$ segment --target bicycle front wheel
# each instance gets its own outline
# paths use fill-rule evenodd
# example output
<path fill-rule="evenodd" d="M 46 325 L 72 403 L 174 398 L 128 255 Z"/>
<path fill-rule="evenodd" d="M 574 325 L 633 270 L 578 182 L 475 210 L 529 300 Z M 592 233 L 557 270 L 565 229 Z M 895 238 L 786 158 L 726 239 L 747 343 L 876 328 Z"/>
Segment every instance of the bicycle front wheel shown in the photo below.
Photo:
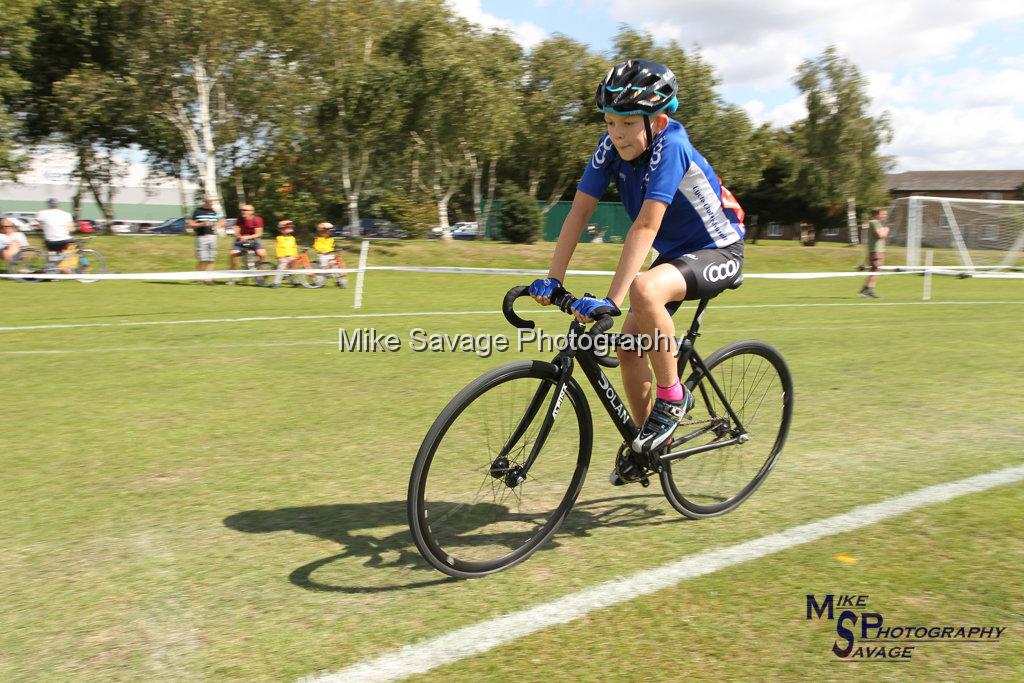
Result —
<path fill-rule="evenodd" d="M 408 512 L 410 527 L 418 549 L 433 567 L 456 578 L 473 578 L 505 569 L 525 560 L 557 531 L 582 489 L 590 457 L 592 442 L 592 422 L 588 404 L 578 384 L 570 379 L 552 427 L 523 482 L 517 475 L 534 447 L 558 380 L 558 369 L 552 363 L 524 361 L 497 368 L 472 382 L 449 403 L 432 425 L 419 450 L 409 483 Z"/>
<path fill-rule="evenodd" d="M 298 279 L 299 284 L 308 289 L 315 289 L 322 288 L 326 281 L 326 275 L 322 274 L 301 274 L 296 276 Z"/>
<path fill-rule="evenodd" d="M 20 250 L 8 264 L 8 273 L 19 275 L 18 281 L 28 283 L 40 282 L 44 279 L 38 276 L 44 275 L 47 270 L 47 255 L 40 250 L 29 246 Z"/>
<path fill-rule="evenodd" d="M 685 516 L 698 519 L 724 514 L 736 508 L 755 491 L 772 469 L 786 441 L 793 411 L 793 384 L 791 374 L 781 354 L 771 346 L 760 341 L 748 340 L 732 343 L 718 350 L 706 359 L 705 364 L 741 423 L 748 438 L 745 442 L 710 450 L 666 463 L 660 475 L 663 490 L 671 505 Z M 676 431 L 676 437 L 704 430 L 700 435 L 683 445 L 679 450 L 730 440 L 736 433 L 735 422 L 703 371 L 696 371 L 686 382 L 696 399 L 689 420 L 684 420 Z"/>
<path fill-rule="evenodd" d="M 75 269 L 75 273 L 86 274 L 107 273 L 105 258 L 101 253 L 93 249 L 82 249 L 78 258 L 78 264 Z M 95 279 L 91 279 L 87 277 L 82 277 L 77 280 L 83 283 L 92 283 L 98 281 Z"/>

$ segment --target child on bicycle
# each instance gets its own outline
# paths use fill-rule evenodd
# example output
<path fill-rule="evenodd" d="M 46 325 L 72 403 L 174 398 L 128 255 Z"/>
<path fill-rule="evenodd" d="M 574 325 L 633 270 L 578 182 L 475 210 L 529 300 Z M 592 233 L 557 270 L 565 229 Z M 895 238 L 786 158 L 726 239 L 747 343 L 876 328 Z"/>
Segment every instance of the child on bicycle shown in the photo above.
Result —
<path fill-rule="evenodd" d="M 534 280 L 529 293 L 544 306 L 560 295 L 567 267 L 576 246 L 610 180 L 615 181 L 623 204 L 633 223 L 626 238 L 610 288 L 605 298 L 584 297 L 572 304 L 573 314 L 582 323 L 603 315 L 617 316 L 628 292 L 631 305 L 621 331 L 626 334 L 641 334 L 654 342 L 646 360 L 642 354 L 618 350 L 622 377 L 633 418 L 642 429 L 631 446 L 636 453 L 653 451 L 670 442 L 673 433 L 694 402 L 689 390 L 681 383 L 676 368 L 675 328 L 671 317 L 683 301 L 713 297 L 742 281 L 744 212 L 704 157 L 694 148 L 682 124 L 668 116 L 678 108 L 676 76 L 666 65 L 632 58 L 613 67 L 598 86 L 595 99 L 607 127 L 581 179 L 570 210 L 562 227 L 547 278 Z M 615 486 L 638 480 L 642 473 L 629 457 L 617 462 L 610 479 Z M 652 246 L 660 254 L 647 271 L 638 274 Z M 652 409 L 651 365 L 657 385 Z"/>
<path fill-rule="evenodd" d="M 333 226 L 330 222 L 322 222 L 317 225 L 313 248 L 318 258 L 318 266 L 323 269 L 330 268 L 346 268 L 340 253 L 336 251 L 335 238 L 330 234 Z M 347 274 L 341 273 L 334 275 L 337 288 L 347 288 Z"/>
<path fill-rule="evenodd" d="M 272 287 L 278 288 L 284 276 L 284 270 L 288 269 L 291 262 L 298 257 L 298 249 L 296 239 L 294 236 L 294 222 L 290 220 L 283 220 L 278 222 L 278 230 L 279 234 L 276 238 L 275 243 L 275 254 L 278 261 L 277 266 L 277 271 Z"/>

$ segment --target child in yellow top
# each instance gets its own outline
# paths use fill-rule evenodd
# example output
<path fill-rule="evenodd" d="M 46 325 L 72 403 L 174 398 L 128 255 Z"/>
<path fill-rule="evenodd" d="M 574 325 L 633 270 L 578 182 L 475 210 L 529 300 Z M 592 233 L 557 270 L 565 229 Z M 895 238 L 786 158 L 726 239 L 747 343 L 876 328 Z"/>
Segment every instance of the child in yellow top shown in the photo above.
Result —
<path fill-rule="evenodd" d="M 288 269 L 289 265 L 298 255 L 298 249 L 296 239 L 294 236 L 294 222 L 290 220 L 283 220 L 278 223 L 278 228 L 279 234 L 276 238 L 275 244 L 276 250 L 276 256 L 278 260 L 277 268 L 278 272 L 275 276 L 274 282 L 272 286 L 275 288 L 279 286 L 284 276 L 283 270 Z"/>
<path fill-rule="evenodd" d="M 327 222 L 323 222 L 317 225 L 317 231 L 313 244 L 313 248 L 317 255 L 320 268 L 346 268 L 340 253 L 336 251 L 335 239 L 331 234 L 333 225 Z M 343 273 L 334 274 L 336 286 L 343 288 L 347 287 L 347 275 Z"/>

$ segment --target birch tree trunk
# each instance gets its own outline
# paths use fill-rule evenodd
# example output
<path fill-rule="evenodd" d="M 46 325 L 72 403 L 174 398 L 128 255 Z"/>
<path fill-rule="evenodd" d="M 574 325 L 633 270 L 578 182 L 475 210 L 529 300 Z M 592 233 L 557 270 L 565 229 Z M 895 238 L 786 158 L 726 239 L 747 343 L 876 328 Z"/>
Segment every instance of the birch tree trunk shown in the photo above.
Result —
<path fill-rule="evenodd" d="M 487 197 L 482 216 L 482 223 L 478 225 L 478 230 L 483 230 L 485 236 L 493 239 L 495 237 L 489 233 L 489 226 L 492 213 L 496 187 L 497 177 L 496 169 L 498 162 L 498 158 L 493 158 L 489 161 L 488 170 L 488 174 Z"/>
<path fill-rule="evenodd" d="M 225 213 L 217 182 L 216 165 L 216 150 L 213 138 L 214 123 L 211 118 L 210 101 L 210 94 L 216 82 L 216 78 L 210 77 L 201 59 L 196 56 L 193 60 L 193 79 L 196 90 L 196 98 L 195 102 L 185 99 L 180 91 L 175 91 L 173 104 L 161 113 L 176 127 L 185 144 L 192 167 L 195 168 L 205 196 L 213 199 L 214 207 L 221 215 Z M 195 111 L 195 122 L 189 113 Z"/>
<path fill-rule="evenodd" d="M 469 149 L 467 145 L 463 142 L 462 144 L 464 156 L 471 175 L 471 185 L 473 214 L 479 230 L 481 225 L 482 209 L 482 193 L 481 189 L 482 177 L 483 172 L 478 161 L 477 155 Z"/>

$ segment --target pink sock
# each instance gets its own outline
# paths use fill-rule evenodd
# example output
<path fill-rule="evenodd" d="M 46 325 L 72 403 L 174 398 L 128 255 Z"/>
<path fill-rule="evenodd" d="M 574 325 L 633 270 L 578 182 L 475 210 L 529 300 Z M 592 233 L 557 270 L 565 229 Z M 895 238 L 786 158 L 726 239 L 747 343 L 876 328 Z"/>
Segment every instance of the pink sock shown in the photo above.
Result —
<path fill-rule="evenodd" d="M 683 400 L 684 396 L 684 391 L 682 386 L 678 379 L 672 386 L 668 387 L 657 386 L 656 397 L 659 399 L 678 402 Z"/>

